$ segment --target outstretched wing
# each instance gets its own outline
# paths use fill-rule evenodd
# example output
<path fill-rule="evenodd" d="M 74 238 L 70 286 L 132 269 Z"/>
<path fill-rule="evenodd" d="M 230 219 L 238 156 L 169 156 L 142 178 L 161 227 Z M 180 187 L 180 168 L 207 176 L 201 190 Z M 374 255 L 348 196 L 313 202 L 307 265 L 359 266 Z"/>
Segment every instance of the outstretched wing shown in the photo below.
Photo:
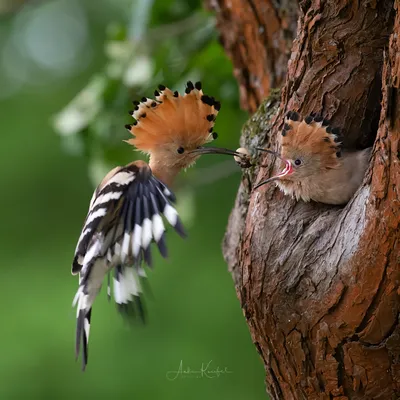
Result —
<path fill-rule="evenodd" d="M 137 161 L 125 167 L 119 167 L 110 172 L 96 190 L 91 201 L 89 210 L 76 249 L 72 267 L 72 273 L 76 274 L 80 272 L 87 276 L 87 270 L 97 258 L 105 257 L 109 260 L 119 258 L 122 264 L 128 260 L 133 263 L 143 257 L 147 264 L 151 266 L 151 241 L 155 241 L 162 256 L 167 257 L 167 250 L 165 242 L 165 230 L 162 215 L 170 223 L 181 236 L 185 236 L 184 229 L 177 213 L 172 204 L 175 200 L 175 196 L 163 183 L 153 176 L 148 165 L 141 161 Z"/>
<path fill-rule="evenodd" d="M 134 305 L 140 316 L 145 317 L 140 297 L 142 291 L 141 278 L 145 278 L 145 270 L 140 266 L 143 259 L 150 267 L 152 263 L 151 244 L 154 240 L 163 258 L 167 256 L 167 250 L 165 242 L 165 229 L 162 216 L 170 223 L 181 236 L 186 236 L 177 212 L 171 203 L 175 201 L 174 195 L 163 183 L 153 176 L 151 170 L 147 164 L 141 161 L 137 161 L 125 167 L 117 167 L 106 176 L 93 195 L 85 222 L 76 249 L 71 272 L 80 275 L 79 287 L 74 300 L 77 305 L 76 355 L 78 357 L 82 343 L 83 351 L 82 361 L 84 370 L 88 359 L 88 344 L 93 302 L 102 285 L 105 275 L 115 268 L 114 295 L 120 311 L 127 313 L 133 310 Z"/>

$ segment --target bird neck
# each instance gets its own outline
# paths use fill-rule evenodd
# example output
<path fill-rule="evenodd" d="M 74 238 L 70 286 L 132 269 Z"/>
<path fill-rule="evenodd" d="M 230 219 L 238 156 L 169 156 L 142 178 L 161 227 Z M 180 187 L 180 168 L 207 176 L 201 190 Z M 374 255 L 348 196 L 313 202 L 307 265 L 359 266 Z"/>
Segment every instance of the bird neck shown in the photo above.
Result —
<path fill-rule="evenodd" d="M 152 157 L 150 157 L 149 165 L 151 169 L 154 176 L 168 186 L 172 186 L 173 183 L 176 176 L 180 171 L 180 167 L 166 167 L 165 164 L 159 162 L 156 158 Z"/>

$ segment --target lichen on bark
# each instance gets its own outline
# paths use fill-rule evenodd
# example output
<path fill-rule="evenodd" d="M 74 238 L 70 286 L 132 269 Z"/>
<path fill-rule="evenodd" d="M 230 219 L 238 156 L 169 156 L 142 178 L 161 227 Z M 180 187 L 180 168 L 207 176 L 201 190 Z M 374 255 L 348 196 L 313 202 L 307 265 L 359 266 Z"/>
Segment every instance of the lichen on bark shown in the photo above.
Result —
<path fill-rule="evenodd" d="M 223 254 L 237 287 L 241 278 L 241 271 L 238 267 L 236 250 L 238 249 L 245 223 L 245 219 L 248 208 L 248 201 L 254 179 L 257 174 L 259 167 L 255 166 L 244 170 L 241 182 L 238 191 L 234 208 L 230 216 L 228 226 L 223 245 Z M 248 120 L 243 127 L 240 141 L 240 145 L 250 151 L 255 159 L 258 159 L 256 147 L 260 147 L 267 146 L 269 142 L 269 136 L 273 126 L 273 119 L 279 107 L 280 91 L 274 88 L 271 93 L 262 103 L 257 110 Z"/>

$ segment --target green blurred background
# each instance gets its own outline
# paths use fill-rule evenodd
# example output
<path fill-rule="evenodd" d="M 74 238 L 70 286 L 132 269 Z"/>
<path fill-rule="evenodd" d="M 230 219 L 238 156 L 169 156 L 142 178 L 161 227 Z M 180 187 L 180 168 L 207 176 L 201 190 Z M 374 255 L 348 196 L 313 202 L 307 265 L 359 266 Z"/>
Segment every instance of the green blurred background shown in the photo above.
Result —
<path fill-rule="evenodd" d="M 2 215 L 0 227 L 2 263 L 0 271 L 2 305 L 0 373 L 0 399 L 189 399 L 265 399 L 264 371 L 251 339 L 236 296 L 232 280 L 221 255 L 221 242 L 240 178 L 240 171 L 232 161 L 220 156 L 205 156 L 177 181 L 178 206 L 190 237 L 184 242 L 171 230 L 167 236 L 170 252 L 169 260 L 156 259 L 156 269 L 148 273 L 154 299 L 147 300 L 148 324 L 128 326 L 102 291 L 94 306 L 91 331 L 89 364 L 85 374 L 74 360 L 75 311 L 70 305 L 77 288 L 77 278 L 70 275 L 71 260 L 93 189 L 107 170 L 116 165 L 124 164 L 140 156 L 121 140 L 130 137 L 123 125 L 130 122 L 131 100 L 151 95 L 159 82 L 182 92 L 187 79 L 203 81 L 204 92 L 221 100 L 222 106 L 215 129 L 220 135 L 215 145 L 236 149 L 246 114 L 239 109 L 237 84 L 232 76 L 232 66 L 218 42 L 213 15 L 202 9 L 201 1 L 172 0 L 67 0 L 48 1 L 0 0 L 0 88 Z M 211 367 L 227 368 L 231 373 L 215 378 L 180 378 L 170 382 L 166 377 L 167 372 L 177 370 L 182 359 L 184 366 L 195 370 L 212 360 Z"/>

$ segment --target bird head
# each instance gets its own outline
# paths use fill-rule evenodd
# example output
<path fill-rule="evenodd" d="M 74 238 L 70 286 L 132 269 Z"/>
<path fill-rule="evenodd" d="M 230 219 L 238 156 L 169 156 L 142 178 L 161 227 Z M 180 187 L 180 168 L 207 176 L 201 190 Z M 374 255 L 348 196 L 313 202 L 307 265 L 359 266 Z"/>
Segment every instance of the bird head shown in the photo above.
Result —
<path fill-rule="evenodd" d="M 135 136 L 127 142 L 133 145 L 139 150 L 149 155 L 151 163 L 167 168 L 178 170 L 186 168 L 194 164 L 199 157 L 204 154 L 225 154 L 233 156 L 242 156 L 237 152 L 223 148 L 204 146 L 218 137 L 217 133 L 213 131 L 215 120 L 220 109 L 220 102 L 209 96 L 203 94 L 200 81 L 194 84 L 189 81 L 186 86 L 185 95 L 180 95 L 177 91 L 173 92 L 161 84 L 154 93 L 155 99 L 142 98 L 141 102 L 134 102 L 135 108 L 131 113 L 135 120 L 133 124 L 125 127 Z"/>
<path fill-rule="evenodd" d="M 330 127 L 328 121 L 323 119 L 321 116 L 313 114 L 302 120 L 296 112 L 289 112 L 286 117 L 283 129 L 279 140 L 281 147 L 280 153 L 267 149 L 258 148 L 258 150 L 264 151 L 273 154 L 284 163 L 284 167 L 282 171 L 276 175 L 256 185 L 255 188 L 263 185 L 269 182 L 278 180 L 283 183 L 288 182 L 300 182 L 307 178 L 317 178 L 320 173 L 327 169 L 339 168 L 341 164 L 340 159 L 341 156 L 339 138 L 339 131 Z"/>

